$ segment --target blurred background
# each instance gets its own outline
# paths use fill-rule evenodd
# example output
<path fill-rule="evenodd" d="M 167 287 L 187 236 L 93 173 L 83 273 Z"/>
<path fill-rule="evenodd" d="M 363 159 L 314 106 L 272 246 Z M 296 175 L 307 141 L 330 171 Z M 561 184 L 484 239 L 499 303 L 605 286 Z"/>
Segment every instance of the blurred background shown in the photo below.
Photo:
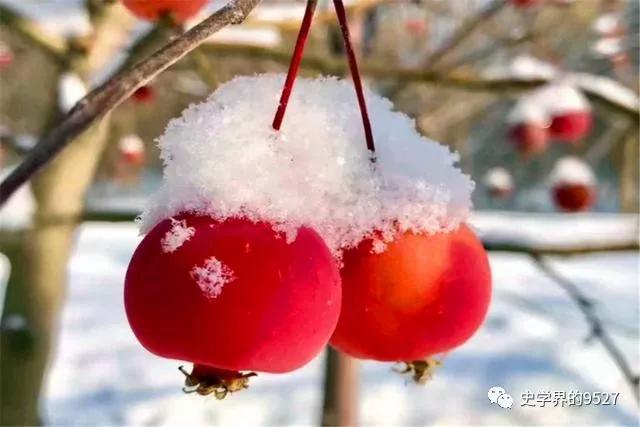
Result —
<path fill-rule="evenodd" d="M 170 424 L 229 425 L 638 425 L 639 321 L 638 188 L 638 44 L 639 0 L 430 0 L 415 1 L 345 0 L 352 37 L 366 83 L 415 120 L 419 132 L 459 152 L 461 168 L 477 181 L 472 222 L 489 251 L 494 278 L 494 298 L 484 327 L 462 347 L 442 357 L 443 364 L 426 385 L 415 385 L 383 363 L 357 362 L 327 351 L 303 369 L 287 375 L 259 375 L 249 390 L 222 401 L 183 394 L 179 362 L 153 357 L 137 343 L 125 319 L 122 298 L 123 277 L 130 257 L 140 239 L 134 220 L 161 180 L 161 162 L 154 142 L 170 119 L 236 75 L 286 71 L 306 4 L 301 1 L 262 1 L 244 24 L 226 27 L 140 90 L 77 139 L 0 210 L 0 304 L 2 314 L 0 422 L 4 425 L 165 425 Z M 155 23 L 138 19 L 117 0 L 0 0 L 0 178 L 5 177 L 85 93 L 148 55 L 226 3 L 210 0 L 182 26 L 165 19 Z M 340 31 L 330 1 L 320 1 L 303 62 L 303 75 L 335 74 L 348 76 Z M 486 392 L 498 385 L 514 397 L 514 407 L 506 410 L 490 402 Z M 615 405 L 587 403 L 585 393 L 620 393 Z M 581 404 L 561 405 L 544 395 L 581 393 Z M 535 407 L 524 403 L 528 392 L 538 395 Z"/>

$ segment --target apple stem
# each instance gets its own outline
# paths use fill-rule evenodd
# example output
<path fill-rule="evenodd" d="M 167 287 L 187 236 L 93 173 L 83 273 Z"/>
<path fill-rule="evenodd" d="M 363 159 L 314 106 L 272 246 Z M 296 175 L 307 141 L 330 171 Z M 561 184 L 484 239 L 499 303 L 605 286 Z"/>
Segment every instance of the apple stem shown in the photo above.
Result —
<path fill-rule="evenodd" d="M 293 87 L 301 62 L 304 49 L 309 33 L 313 17 L 317 4 L 317 0 L 308 0 L 302 23 L 298 34 L 296 43 L 277 110 L 272 125 L 275 130 L 280 130 Z M 370 152 L 375 152 L 374 139 L 365 99 L 363 87 L 355 53 L 352 45 L 344 6 L 342 0 L 334 0 L 334 5 L 341 30 L 348 59 L 350 69 L 362 118 L 367 148 Z M 373 157 L 371 161 L 376 161 Z"/>
<path fill-rule="evenodd" d="M 293 55 L 291 60 L 277 111 L 273 121 L 272 127 L 276 130 L 280 130 L 284 116 L 300 64 L 310 29 L 313 17 L 317 4 L 317 0 L 308 0 L 304 16 L 298 35 Z"/>
<path fill-rule="evenodd" d="M 333 0 L 334 5 L 342 33 L 346 52 L 348 57 L 349 65 L 356 92 L 363 123 L 367 147 L 371 152 L 375 152 L 375 147 L 372 129 L 368 113 L 360 74 L 355 53 L 351 41 L 344 5 L 342 0 Z"/>

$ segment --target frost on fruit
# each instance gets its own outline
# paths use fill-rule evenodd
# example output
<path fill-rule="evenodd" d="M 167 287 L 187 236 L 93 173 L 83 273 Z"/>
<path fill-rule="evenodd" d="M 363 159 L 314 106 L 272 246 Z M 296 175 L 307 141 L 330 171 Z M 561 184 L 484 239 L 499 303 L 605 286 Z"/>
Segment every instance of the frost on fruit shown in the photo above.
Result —
<path fill-rule="evenodd" d="M 200 266 L 195 266 L 190 273 L 191 276 L 205 295 L 210 298 L 217 298 L 222 292 L 224 286 L 235 279 L 234 273 L 230 268 L 214 257 L 210 257 Z"/>
<path fill-rule="evenodd" d="M 367 102 L 375 136 L 377 162 L 373 166 L 368 152 L 352 82 L 331 78 L 308 79 L 298 77 L 281 131 L 272 130 L 271 125 L 285 77 L 276 73 L 250 77 L 238 77 L 222 86 L 205 101 L 187 108 L 180 117 L 171 121 L 159 143 L 165 166 L 163 185 L 142 216 L 142 231 L 146 232 L 160 221 L 184 211 L 207 215 L 220 220 L 237 216 L 272 223 L 275 229 L 285 233 L 288 241 L 295 240 L 295 231 L 302 225 L 316 229 L 338 259 L 344 249 L 355 246 L 369 236 L 388 243 L 398 231 L 434 233 L 456 229 L 468 216 L 473 182 L 455 166 L 459 156 L 446 147 L 419 135 L 412 119 L 394 110 L 390 101 L 367 90 Z"/>
<path fill-rule="evenodd" d="M 171 217 L 171 228 L 166 233 L 161 242 L 163 253 L 170 253 L 174 252 L 179 248 L 195 234 L 195 228 L 187 226 L 186 220 L 176 220 Z"/>

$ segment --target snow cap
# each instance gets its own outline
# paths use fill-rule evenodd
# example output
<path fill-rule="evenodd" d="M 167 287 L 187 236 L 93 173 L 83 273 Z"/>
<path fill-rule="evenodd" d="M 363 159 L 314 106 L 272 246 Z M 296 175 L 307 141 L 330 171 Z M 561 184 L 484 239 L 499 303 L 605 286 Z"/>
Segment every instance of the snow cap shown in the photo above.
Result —
<path fill-rule="evenodd" d="M 294 239 L 297 228 L 303 225 L 315 228 L 338 258 L 343 249 L 354 246 L 367 237 L 377 237 L 389 242 L 397 230 L 433 233 L 456 229 L 468 217 L 473 182 L 455 166 L 458 156 L 445 147 L 419 135 L 412 120 L 402 113 L 394 112 L 390 101 L 367 90 L 366 96 L 375 138 L 377 161 L 373 166 L 366 146 L 362 123 L 352 83 L 335 78 L 297 79 L 281 131 L 275 131 L 271 126 L 284 81 L 283 74 L 265 74 L 251 77 L 238 77 L 222 86 L 205 101 L 187 108 L 180 118 L 172 120 L 158 141 L 165 166 L 163 185 L 141 217 L 142 231 L 146 232 L 158 222 L 184 211 L 206 214 L 218 219 L 240 217 L 271 222 L 276 230 L 285 232 L 287 239 Z"/>
<path fill-rule="evenodd" d="M 138 135 L 134 134 L 130 134 L 122 137 L 118 142 L 118 147 L 122 152 L 127 153 L 132 153 L 137 154 L 145 151 L 144 143 Z"/>
<path fill-rule="evenodd" d="M 511 190 L 514 188 L 514 184 L 512 176 L 506 168 L 500 167 L 494 167 L 487 172 L 484 177 L 483 182 L 487 188 L 491 188 L 503 190 Z"/>
<path fill-rule="evenodd" d="M 551 185 L 570 184 L 581 184 L 590 186 L 596 184 L 596 178 L 590 166 L 579 158 L 574 156 L 567 156 L 559 159 L 555 164 L 550 176 Z"/>

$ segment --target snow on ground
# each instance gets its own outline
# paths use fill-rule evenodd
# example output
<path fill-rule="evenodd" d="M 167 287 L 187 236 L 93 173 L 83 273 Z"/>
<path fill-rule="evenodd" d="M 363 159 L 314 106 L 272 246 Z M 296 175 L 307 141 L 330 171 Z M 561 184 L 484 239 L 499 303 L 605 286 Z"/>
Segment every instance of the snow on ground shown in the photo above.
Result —
<path fill-rule="evenodd" d="M 415 386 L 391 371 L 390 364 L 366 362 L 361 365 L 360 417 L 362 425 L 454 425 L 539 424 L 591 425 L 595 424 L 638 425 L 638 409 L 627 384 L 597 342 L 584 342 L 589 332 L 581 314 L 558 286 L 547 280 L 525 256 L 513 254 L 491 254 L 495 294 L 488 318 L 482 330 L 463 347 L 449 354 L 432 381 L 425 386 Z M 253 380 L 250 389 L 221 401 L 180 392 L 183 379 L 177 369 L 181 362 L 160 359 L 146 352 L 136 341 L 126 322 L 122 299 L 124 273 L 131 254 L 140 238 L 133 224 L 86 223 L 80 230 L 77 247 L 69 268 L 70 288 L 62 322 L 62 331 L 46 394 L 45 411 L 49 425 L 317 425 L 321 402 L 322 356 L 300 370 L 286 375 L 261 375 Z M 638 253 L 591 255 L 553 262 L 560 272 L 575 281 L 585 293 L 599 301 L 597 308 L 635 370 L 640 369 L 638 350 Z M 473 223 L 486 235 L 517 230 L 520 237 L 535 236 L 536 241 L 567 239 L 578 234 L 592 232 L 596 236 L 634 233 L 634 218 L 594 215 L 535 215 L 491 213 L 477 214 Z M 554 391 L 621 392 L 617 406 L 590 406 L 562 408 L 521 407 L 521 392 Z M 494 386 L 501 386 L 515 398 L 511 411 L 489 403 L 487 390 Z"/>

